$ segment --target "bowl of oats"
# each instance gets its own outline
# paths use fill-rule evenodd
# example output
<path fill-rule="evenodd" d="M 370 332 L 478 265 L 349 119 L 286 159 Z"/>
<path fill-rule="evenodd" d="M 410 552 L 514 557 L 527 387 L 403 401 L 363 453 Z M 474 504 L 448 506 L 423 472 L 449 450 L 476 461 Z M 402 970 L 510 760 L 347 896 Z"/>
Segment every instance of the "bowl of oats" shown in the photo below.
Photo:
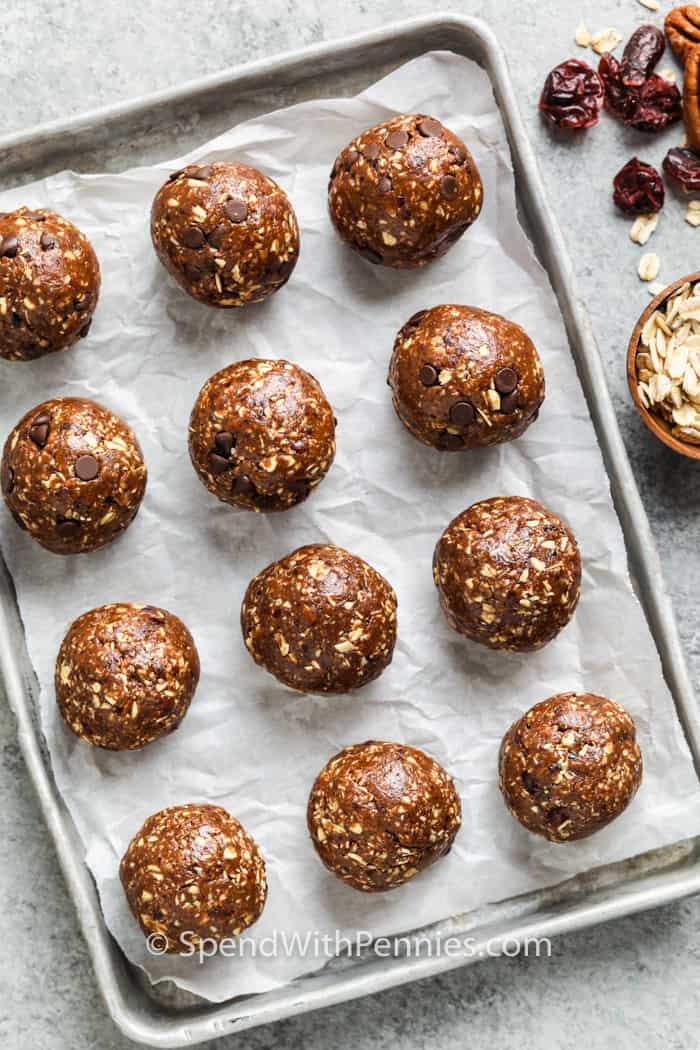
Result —
<path fill-rule="evenodd" d="M 700 460 L 700 271 L 681 278 L 664 288 L 644 310 L 633 332 L 628 348 L 627 373 L 630 392 L 644 423 L 662 442 L 675 451 L 692 459 Z"/>

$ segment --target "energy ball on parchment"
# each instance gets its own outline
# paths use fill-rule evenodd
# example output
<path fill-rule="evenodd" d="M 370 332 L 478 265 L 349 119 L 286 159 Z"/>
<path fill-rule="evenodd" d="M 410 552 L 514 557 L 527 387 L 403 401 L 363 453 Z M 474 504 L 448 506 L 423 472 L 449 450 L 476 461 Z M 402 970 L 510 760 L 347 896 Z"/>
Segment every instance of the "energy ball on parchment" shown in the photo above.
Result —
<path fill-rule="evenodd" d="M 251 511 L 284 511 L 302 502 L 323 479 L 333 461 L 335 453 L 335 421 L 332 409 L 316 379 L 300 367 L 287 361 L 252 359 L 235 363 L 212 376 L 203 387 L 192 411 L 189 426 L 189 450 L 193 465 L 204 486 L 222 501 Z"/>
<path fill-rule="evenodd" d="M 564 522 L 536 501 L 521 497 L 497 497 L 475 503 L 452 521 L 436 545 L 433 562 L 433 573 L 443 610 L 451 627 L 471 639 L 494 649 L 523 652 L 539 649 L 554 638 L 571 619 L 579 598 L 581 577 L 581 560 L 577 542 Z"/>
<path fill-rule="evenodd" d="M 145 935 L 151 938 L 154 950 L 183 954 L 208 938 L 218 942 L 239 935 L 259 918 L 264 908 L 267 892 L 265 863 L 257 844 L 236 819 L 220 806 L 193 803 L 163 809 L 147 819 L 128 847 L 120 865 L 120 877 L 129 907 Z"/>
<path fill-rule="evenodd" d="M 55 666 L 55 690 L 58 707 L 63 719 L 78 737 L 98 747 L 114 750 L 138 749 L 176 729 L 187 711 L 198 682 L 200 669 L 198 653 L 190 632 L 177 616 L 151 605 L 116 603 L 93 609 L 78 617 L 70 626 L 61 645 Z"/>
<path fill-rule="evenodd" d="M 445 253 L 478 217 L 483 203 L 482 183 L 475 163 L 463 142 L 436 119 L 419 114 L 397 116 L 360 134 L 338 155 L 331 172 L 328 195 L 330 215 L 340 237 L 369 261 L 397 268 L 412 268 L 421 266 Z"/>
<path fill-rule="evenodd" d="M 211 306 L 237 307 L 264 300 L 287 282 L 296 264 L 299 253 L 299 231 L 295 212 L 286 194 L 274 181 L 255 169 L 243 164 L 218 161 L 203 165 L 195 164 L 173 173 L 156 195 L 151 210 L 151 235 L 157 255 L 176 282 L 192 297 Z"/>
<path fill-rule="evenodd" d="M 500 788 L 510 812 L 525 828 L 554 842 L 565 842 L 587 837 L 602 828 L 623 812 L 638 789 L 642 776 L 642 760 L 632 717 L 620 704 L 604 697 L 586 693 L 562 693 L 538 703 L 513 724 L 504 737 L 499 754 Z"/>
<path fill-rule="evenodd" d="M 109 543 L 128 527 L 138 510 L 145 491 L 147 474 L 140 447 L 132 430 L 120 417 L 91 400 L 79 398 L 57 398 L 38 405 L 26 414 L 10 433 L 5 443 L 0 470 L 0 480 L 5 501 L 15 519 L 40 545 L 56 554 L 72 554 L 93 551 Z"/>
<path fill-rule="evenodd" d="M 520 436 L 537 417 L 545 392 L 544 375 L 537 350 L 522 328 L 501 316 L 476 308 L 457 305 L 440 305 L 417 313 L 400 329 L 395 341 L 388 378 L 395 410 L 407 429 L 422 443 L 441 450 L 456 451 L 498 444 Z"/>
<path fill-rule="evenodd" d="M 254 660 L 284 684 L 301 692 L 346 693 L 365 685 L 378 677 L 391 661 L 396 638 L 396 595 L 389 582 L 361 558 L 337 546 L 318 544 L 302 547 L 266 568 L 250 582 L 242 603 L 241 624 L 245 643 Z"/>
<path fill-rule="evenodd" d="M 312 788 L 307 809 L 307 822 L 312 841 L 323 864 L 337 877 L 356 889 L 368 892 L 384 891 L 399 887 L 449 852 L 461 824 L 461 803 L 451 777 L 441 765 L 419 749 L 394 743 L 370 741 L 346 748 L 333 757 L 319 774 Z"/>
<path fill-rule="evenodd" d="M 22 208 L 0 215 L 0 357 L 10 360 L 32 360 L 47 354 L 67 349 L 88 332 L 100 289 L 100 271 L 98 261 L 89 239 L 68 220 L 50 210 Z"/>

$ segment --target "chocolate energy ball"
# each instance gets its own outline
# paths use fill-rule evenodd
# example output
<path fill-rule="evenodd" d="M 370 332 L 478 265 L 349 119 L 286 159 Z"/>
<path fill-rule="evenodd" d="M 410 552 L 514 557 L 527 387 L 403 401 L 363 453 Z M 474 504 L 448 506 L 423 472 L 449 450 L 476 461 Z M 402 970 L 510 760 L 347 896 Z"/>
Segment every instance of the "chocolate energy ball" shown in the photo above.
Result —
<path fill-rule="evenodd" d="M 10 213 L 0 213 L 0 357 L 10 360 L 32 360 L 47 354 L 67 349 L 88 332 L 100 289 L 100 271 L 97 258 L 88 238 L 67 219 L 46 209 L 34 210 L 23 207 Z"/>
<path fill-rule="evenodd" d="M 183 954 L 209 939 L 217 943 L 240 934 L 260 917 L 265 904 L 267 889 L 265 864 L 258 845 L 237 820 L 220 806 L 193 803 L 163 809 L 147 819 L 126 850 L 120 865 L 120 877 L 129 908 L 146 936 L 151 937 L 155 950 Z"/>
<path fill-rule="evenodd" d="M 79 398 L 57 398 L 38 405 L 26 414 L 10 433 L 5 443 L 0 470 L 0 482 L 5 500 L 17 523 L 29 532 L 40 545 L 57 554 L 74 554 L 95 550 L 109 543 L 128 527 L 138 511 L 145 490 L 147 474 L 140 447 L 132 430 L 120 417 L 91 400 Z"/>
<path fill-rule="evenodd" d="M 414 268 L 425 264 L 445 253 L 478 217 L 483 202 L 482 185 L 476 165 L 463 142 L 435 118 L 419 114 L 410 114 L 395 117 L 364 132 L 352 141 L 338 156 L 331 172 L 328 195 L 330 215 L 340 237 L 369 261 L 397 268 Z"/>
<path fill-rule="evenodd" d="M 471 639 L 494 649 L 523 652 L 538 649 L 554 638 L 571 619 L 580 595 L 581 563 L 578 545 L 572 533 L 562 520 L 534 500 L 520 497 L 498 497 L 477 502 L 455 518 L 443 533 L 434 552 L 433 573 L 443 610 L 451 627 Z"/>
<path fill-rule="evenodd" d="M 295 213 L 286 194 L 273 180 L 248 165 L 219 161 L 203 165 L 190 165 L 172 174 L 155 196 L 151 213 L 151 235 L 157 255 L 176 282 L 192 297 L 210 306 L 235 307 L 263 300 L 288 282 L 299 255 L 299 231 Z"/>
<path fill-rule="evenodd" d="M 316 379 L 297 365 L 284 361 L 252 359 L 235 363 L 212 376 L 202 388 L 192 411 L 189 426 L 189 447 L 192 464 L 205 487 L 222 501 L 252 511 L 284 511 L 303 501 L 325 476 L 335 456 L 335 421 L 332 409 Z"/>
<path fill-rule="evenodd" d="M 538 703 L 513 724 L 504 737 L 499 754 L 500 788 L 510 812 L 525 828 L 554 842 L 565 842 L 587 837 L 602 828 L 623 812 L 638 789 L 642 776 L 642 760 L 632 717 L 620 704 L 604 697 L 586 693 L 562 693 Z"/>
<path fill-rule="evenodd" d="M 244 641 L 254 660 L 284 684 L 302 692 L 345 693 L 365 685 L 378 677 L 391 661 L 396 638 L 396 595 L 388 581 L 362 559 L 337 546 L 317 544 L 302 547 L 266 568 L 249 583 L 242 605 L 241 622 Z"/>
<path fill-rule="evenodd" d="M 520 436 L 537 417 L 545 392 L 543 370 L 536 348 L 522 328 L 501 316 L 468 306 L 441 305 L 416 313 L 400 330 L 395 341 L 388 379 L 396 412 L 409 431 L 422 443 L 441 450 L 456 451 L 498 444 Z"/>
<path fill-rule="evenodd" d="M 332 873 L 355 889 L 370 892 L 390 890 L 403 884 L 449 852 L 461 824 L 461 803 L 451 777 L 441 765 L 418 749 L 394 743 L 370 741 L 346 748 L 333 757 L 318 775 L 311 792 L 307 810 L 307 822 L 312 841 L 322 862 Z"/>
<path fill-rule="evenodd" d="M 78 737 L 98 747 L 114 750 L 127 750 L 139 748 L 175 730 L 186 713 L 198 682 L 200 669 L 198 653 L 189 630 L 176 615 L 150 605 L 121 603 L 103 606 L 84 613 L 72 623 L 61 645 L 55 666 L 55 693 L 59 710 L 65 722 Z"/>

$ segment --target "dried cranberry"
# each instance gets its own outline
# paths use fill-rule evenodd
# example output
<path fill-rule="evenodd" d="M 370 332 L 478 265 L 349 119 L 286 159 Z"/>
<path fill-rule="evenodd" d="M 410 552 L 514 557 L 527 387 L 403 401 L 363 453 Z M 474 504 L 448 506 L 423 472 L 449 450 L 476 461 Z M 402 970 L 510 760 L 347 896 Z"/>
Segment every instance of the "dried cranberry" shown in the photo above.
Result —
<path fill-rule="evenodd" d="M 549 123 L 557 127 L 571 129 L 592 127 L 598 122 L 599 114 L 603 104 L 604 90 L 599 76 L 590 66 L 572 58 L 560 64 L 549 73 L 546 79 L 539 103 L 539 108 Z"/>
<path fill-rule="evenodd" d="M 605 103 L 607 108 L 626 124 L 638 130 L 653 132 L 662 130 L 681 118 L 681 97 L 677 87 L 656 74 L 652 74 L 646 78 L 640 87 L 630 87 L 623 83 L 620 64 L 612 54 L 604 54 L 600 60 L 598 71 L 605 88 Z"/>
<path fill-rule="evenodd" d="M 678 181 L 687 191 L 700 191 L 700 155 L 691 149 L 685 148 L 672 148 L 668 152 L 663 162 L 663 169 L 666 175 Z"/>
<path fill-rule="evenodd" d="M 613 201 L 626 214 L 637 215 L 658 212 L 664 204 L 664 189 L 661 177 L 654 167 L 643 162 L 634 157 L 617 173 L 613 181 Z"/>
<path fill-rule="evenodd" d="M 665 38 L 663 32 L 654 25 L 646 24 L 641 26 L 633 33 L 625 47 L 620 65 L 620 72 L 622 83 L 627 87 L 641 87 L 652 72 L 663 54 L 665 49 Z"/>

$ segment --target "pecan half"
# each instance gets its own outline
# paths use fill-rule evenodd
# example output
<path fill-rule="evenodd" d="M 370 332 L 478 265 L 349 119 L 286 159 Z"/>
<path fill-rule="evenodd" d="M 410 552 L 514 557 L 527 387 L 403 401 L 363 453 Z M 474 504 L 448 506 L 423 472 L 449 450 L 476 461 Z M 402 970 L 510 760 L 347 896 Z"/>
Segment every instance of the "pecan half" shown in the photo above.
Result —
<path fill-rule="evenodd" d="M 689 51 L 686 56 L 684 71 L 682 103 L 683 116 L 688 144 L 694 151 L 700 151 L 700 45 Z"/>
<path fill-rule="evenodd" d="M 684 63 L 691 49 L 700 45 L 700 5 L 684 5 L 670 11 L 666 17 L 664 27 L 674 52 L 679 59 Z"/>

